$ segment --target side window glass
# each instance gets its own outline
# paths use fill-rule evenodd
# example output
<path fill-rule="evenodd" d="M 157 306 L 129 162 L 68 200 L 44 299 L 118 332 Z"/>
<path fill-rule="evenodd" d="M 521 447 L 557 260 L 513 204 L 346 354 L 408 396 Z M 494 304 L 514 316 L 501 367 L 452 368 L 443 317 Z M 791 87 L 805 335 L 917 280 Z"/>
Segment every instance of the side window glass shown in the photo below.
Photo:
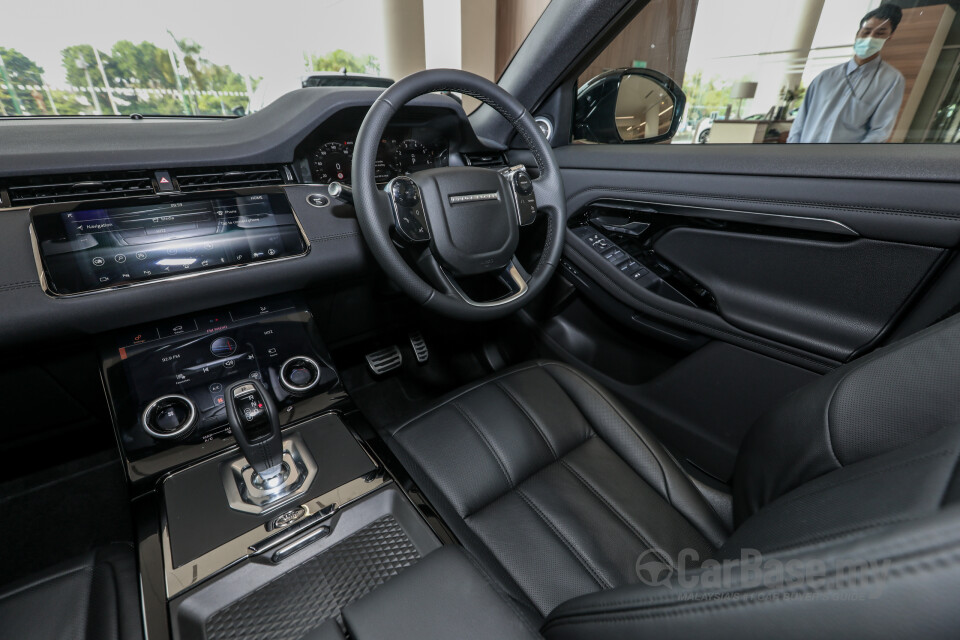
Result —
<path fill-rule="evenodd" d="M 647 69 L 661 72 L 682 88 L 687 102 L 672 144 L 903 143 L 950 143 L 960 141 L 960 19 L 951 2 L 932 0 L 652 0 L 580 74 L 573 139 L 584 142 L 620 143 L 633 141 L 608 132 L 617 129 L 615 108 L 604 104 L 594 79 L 617 69 Z M 582 106 L 592 99 L 597 107 L 586 124 L 580 120 Z"/>

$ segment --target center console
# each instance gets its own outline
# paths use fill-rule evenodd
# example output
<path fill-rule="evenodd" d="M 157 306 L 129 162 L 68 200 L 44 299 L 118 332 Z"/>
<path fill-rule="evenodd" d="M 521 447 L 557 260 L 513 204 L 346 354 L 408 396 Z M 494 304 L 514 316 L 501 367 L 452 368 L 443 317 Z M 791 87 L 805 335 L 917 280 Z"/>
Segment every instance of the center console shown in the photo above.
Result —
<path fill-rule="evenodd" d="M 151 637 L 228 639 L 261 637 L 267 627 L 272 637 L 298 637 L 337 616 L 343 607 L 415 563 L 441 545 L 438 537 L 349 423 L 358 419 L 307 305 L 298 295 L 285 295 L 169 318 L 107 335 L 101 350 L 102 372 L 123 460 L 140 509 L 139 565 L 146 626 Z M 258 625 L 245 624 L 254 616 Z"/>
<path fill-rule="evenodd" d="M 332 408 L 347 399 L 308 309 L 294 297 L 282 296 L 170 319 L 115 333 L 104 348 L 100 359 L 129 476 L 134 485 L 148 480 L 173 467 L 232 444 L 227 411 L 227 390 L 233 383 L 249 379 L 262 386 L 276 408 L 280 426 Z"/>

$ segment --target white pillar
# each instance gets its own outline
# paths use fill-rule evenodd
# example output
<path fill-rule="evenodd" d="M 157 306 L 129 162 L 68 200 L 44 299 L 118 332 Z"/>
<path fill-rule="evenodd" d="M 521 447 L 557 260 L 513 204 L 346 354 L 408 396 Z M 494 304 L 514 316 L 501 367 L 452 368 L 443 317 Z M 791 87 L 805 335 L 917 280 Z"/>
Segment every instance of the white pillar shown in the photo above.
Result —
<path fill-rule="evenodd" d="M 386 59 L 380 73 L 397 81 L 407 75 L 426 68 L 424 30 L 424 0 L 383 0 L 383 10 L 385 30 Z"/>
<path fill-rule="evenodd" d="M 777 20 L 778 29 L 794 24 L 793 34 L 783 39 L 785 54 L 781 54 L 778 59 L 769 61 L 761 60 L 762 70 L 757 78 L 758 88 L 752 103 L 752 113 L 761 113 L 780 104 L 780 92 L 783 87 L 794 89 L 800 85 L 804 69 L 821 17 L 825 0 L 800 0 L 794 6 L 784 8 L 789 15 L 781 15 Z M 752 114 L 746 112 L 744 116 Z"/>
<path fill-rule="evenodd" d="M 427 68 L 451 68 L 460 69 L 462 64 L 461 50 L 461 2 L 457 0 L 423 0 L 425 61 Z"/>
<path fill-rule="evenodd" d="M 426 68 L 451 68 L 467 70 L 494 81 L 496 48 L 496 0 L 423 0 Z M 468 96 L 463 96 L 464 109 L 469 113 L 479 104 Z"/>

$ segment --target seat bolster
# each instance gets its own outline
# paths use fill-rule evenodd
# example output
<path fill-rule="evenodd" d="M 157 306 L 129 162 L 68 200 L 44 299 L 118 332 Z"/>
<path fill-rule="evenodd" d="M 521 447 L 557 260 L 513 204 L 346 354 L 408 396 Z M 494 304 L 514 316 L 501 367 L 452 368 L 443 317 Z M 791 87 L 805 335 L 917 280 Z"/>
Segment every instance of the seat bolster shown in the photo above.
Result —
<path fill-rule="evenodd" d="M 960 423 L 960 395 L 955 387 L 960 375 L 960 314 L 930 328 L 863 357 L 828 374 L 791 394 L 755 423 L 745 437 L 738 456 L 733 479 L 735 522 L 737 526 L 769 503 L 804 484 L 844 467 L 905 447 L 943 429 Z"/>
<path fill-rule="evenodd" d="M 751 559 L 666 577 L 662 583 L 629 586 L 582 596 L 562 604 L 550 613 L 541 631 L 548 640 L 623 640 L 639 638 L 702 638 L 738 640 L 743 637 L 788 638 L 954 638 L 960 625 L 960 607 L 956 607 L 956 595 L 960 589 L 960 505 L 923 520 L 891 525 L 867 535 L 815 544 Z"/>
<path fill-rule="evenodd" d="M 729 535 L 729 531 L 722 517 L 714 510 L 676 460 L 663 446 L 622 404 L 586 375 L 564 364 L 556 362 L 544 362 L 540 364 L 573 400 L 600 438 L 624 460 L 647 483 L 654 488 L 702 534 L 714 547 L 720 547 Z"/>

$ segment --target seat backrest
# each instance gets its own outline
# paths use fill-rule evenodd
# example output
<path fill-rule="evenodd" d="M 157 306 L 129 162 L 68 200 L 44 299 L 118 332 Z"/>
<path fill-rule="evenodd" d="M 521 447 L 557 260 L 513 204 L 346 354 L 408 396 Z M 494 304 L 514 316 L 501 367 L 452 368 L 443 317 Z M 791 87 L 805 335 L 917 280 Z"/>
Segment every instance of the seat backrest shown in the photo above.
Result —
<path fill-rule="evenodd" d="M 733 479 L 735 530 L 714 558 L 656 582 L 598 593 L 563 604 L 549 617 L 545 630 L 547 638 L 694 637 L 792 636 L 859 637 L 960 637 L 960 487 L 960 315 L 842 367 L 788 397 L 754 424 L 741 447 Z M 772 571 L 771 580 L 756 580 L 759 571 Z M 729 569 L 712 576 L 714 566 L 725 563 Z"/>

